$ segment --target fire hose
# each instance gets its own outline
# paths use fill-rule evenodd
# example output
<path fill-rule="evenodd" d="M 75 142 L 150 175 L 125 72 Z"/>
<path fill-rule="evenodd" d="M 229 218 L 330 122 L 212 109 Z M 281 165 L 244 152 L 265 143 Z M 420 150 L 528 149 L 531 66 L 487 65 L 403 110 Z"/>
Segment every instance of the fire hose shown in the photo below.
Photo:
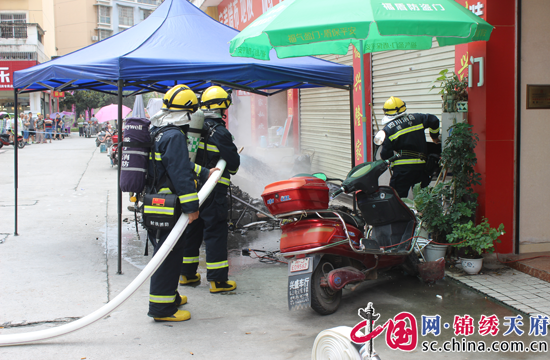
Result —
<path fill-rule="evenodd" d="M 81 329 L 105 317 L 121 305 L 133 295 L 145 281 L 147 281 L 158 268 L 180 238 L 188 224 L 188 215 L 182 214 L 174 227 L 158 251 L 148 264 L 134 280 L 118 295 L 113 300 L 94 312 L 76 321 L 54 328 L 32 332 L 6 335 L 0 335 L 0 346 L 6 346 L 23 344 L 45 340 L 64 335 Z M 219 180 L 226 166 L 226 162 L 221 158 L 216 165 L 220 170 L 213 173 L 198 194 L 200 204 L 202 204 L 210 194 Z"/>
<path fill-rule="evenodd" d="M 346 326 L 341 326 L 330 329 L 324 330 L 317 335 L 312 350 L 312 360 L 325 360 L 329 359 L 344 360 L 361 360 L 365 358 L 360 353 L 359 346 L 353 343 L 350 339 L 350 334 L 353 328 Z"/>

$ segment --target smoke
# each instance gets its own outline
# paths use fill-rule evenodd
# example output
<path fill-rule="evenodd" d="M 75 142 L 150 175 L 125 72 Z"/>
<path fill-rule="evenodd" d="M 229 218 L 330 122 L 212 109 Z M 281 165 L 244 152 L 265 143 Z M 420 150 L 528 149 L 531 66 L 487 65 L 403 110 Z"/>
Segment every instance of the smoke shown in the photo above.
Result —
<path fill-rule="evenodd" d="M 255 198 L 259 198 L 266 185 L 278 181 L 287 179 L 296 173 L 307 172 L 307 165 L 304 169 L 295 167 L 295 159 L 298 154 L 292 147 L 292 142 L 290 138 L 285 146 L 281 146 L 280 141 L 282 136 L 276 135 L 277 130 L 281 131 L 287 119 L 287 102 L 286 91 L 276 95 L 268 97 L 249 94 L 232 94 L 232 104 L 228 111 L 228 128 L 234 137 L 237 148 L 244 147 L 241 156 L 241 165 L 236 176 L 232 177 L 232 182 Z"/>

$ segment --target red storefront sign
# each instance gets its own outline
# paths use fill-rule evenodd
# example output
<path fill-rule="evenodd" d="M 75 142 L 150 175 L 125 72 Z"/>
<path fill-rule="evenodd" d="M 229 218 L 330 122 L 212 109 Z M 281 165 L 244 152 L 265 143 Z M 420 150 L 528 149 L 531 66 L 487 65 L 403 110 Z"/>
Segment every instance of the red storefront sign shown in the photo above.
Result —
<path fill-rule="evenodd" d="M 39 63 L 35 61 L 0 61 L 0 90 L 13 90 L 13 72 L 16 71 L 25 69 L 33 66 Z"/>
<path fill-rule="evenodd" d="M 53 97 L 60 98 L 65 97 L 64 92 L 58 91 L 53 91 Z"/>
<path fill-rule="evenodd" d="M 258 17 L 271 8 L 284 0 L 223 0 L 218 6 L 218 11 L 219 21 L 235 29 L 242 30 Z"/>

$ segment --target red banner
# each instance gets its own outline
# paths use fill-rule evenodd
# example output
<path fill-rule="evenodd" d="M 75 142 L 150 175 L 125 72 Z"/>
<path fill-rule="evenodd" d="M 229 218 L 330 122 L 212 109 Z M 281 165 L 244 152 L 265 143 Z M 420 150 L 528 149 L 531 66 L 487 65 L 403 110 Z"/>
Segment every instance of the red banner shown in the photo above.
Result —
<path fill-rule="evenodd" d="M 13 72 L 16 71 L 25 69 L 33 66 L 39 64 L 35 61 L 0 61 L 0 90 L 9 90 L 7 89 L 13 90 Z"/>
<path fill-rule="evenodd" d="M 65 97 L 64 92 L 58 91 L 53 91 L 53 97 L 60 98 Z"/>

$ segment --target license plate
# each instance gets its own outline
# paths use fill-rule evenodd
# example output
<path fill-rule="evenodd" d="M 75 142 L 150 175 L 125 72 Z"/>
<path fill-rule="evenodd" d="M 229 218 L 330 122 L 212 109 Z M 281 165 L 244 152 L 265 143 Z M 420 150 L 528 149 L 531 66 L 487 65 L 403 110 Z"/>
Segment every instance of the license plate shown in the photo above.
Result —
<path fill-rule="evenodd" d="M 292 261 L 290 267 L 290 272 L 297 272 L 307 270 L 309 269 L 310 258 L 308 257 L 309 258 L 305 258 L 297 259 Z"/>

